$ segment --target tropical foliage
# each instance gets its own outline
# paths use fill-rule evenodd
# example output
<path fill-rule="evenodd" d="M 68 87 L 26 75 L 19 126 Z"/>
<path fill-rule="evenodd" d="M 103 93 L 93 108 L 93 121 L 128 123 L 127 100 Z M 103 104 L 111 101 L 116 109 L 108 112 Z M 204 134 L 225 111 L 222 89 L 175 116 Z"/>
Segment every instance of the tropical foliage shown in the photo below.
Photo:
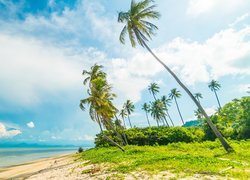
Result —
<path fill-rule="evenodd" d="M 151 5 L 152 0 L 143 0 L 139 2 L 135 2 L 135 0 L 131 1 L 130 9 L 126 12 L 119 12 L 118 17 L 118 22 L 125 24 L 121 32 L 119 40 L 123 45 L 125 42 L 125 37 L 127 33 L 132 47 L 135 47 L 137 43 L 144 48 L 146 48 L 155 59 L 157 61 L 166 69 L 190 97 L 194 102 L 200 110 L 206 119 L 207 122 L 224 147 L 228 152 L 233 151 L 232 147 L 227 143 L 222 135 L 214 125 L 209 117 L 203 108 L 190 91 L 181 81 L 171 69 L 161 60 L 154 53 L 147 44 L 148 41 L 151 40 L 152 35 L 155 35 L 155 31 L 159 28 L 148 20 L 154 19 L 158 19 L 160 16 L 159 12 L 155 11 L 154 9 L 157 5 Z"/>

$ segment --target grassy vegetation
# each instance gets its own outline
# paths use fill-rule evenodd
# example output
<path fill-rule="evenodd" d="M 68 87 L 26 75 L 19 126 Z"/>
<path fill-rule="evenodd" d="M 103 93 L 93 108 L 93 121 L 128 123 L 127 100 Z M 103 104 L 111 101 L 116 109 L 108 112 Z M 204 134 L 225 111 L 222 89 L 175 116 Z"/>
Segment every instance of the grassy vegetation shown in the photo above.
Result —
<path fill-rule="evenodd" d="M 182 176 L 188 176 L 194 174 L 216 175 L 244 179 L 250 178 L 250 141 L 230 141 L 230 143 L 236 151 L 235 153 L 227 154 L 218 141 L 212 142 L 206 141 L 208 142 L 197 143 L 173 143 L 166 146 L 125 146 L 126 153 L 114 147 L 102 148 L 98 148 L 90 149 L 78 155 L 81 160 L 89 160 L 90 163 L 97 164 L 105 164 L 109 167 L 108 170 L 113 172 L 122 173 L 129 173 L 135 171 L 146 171 L 150 174 L 155 174 L 159 172 L 168 170 L 174 173 L 179 174 Z"/>

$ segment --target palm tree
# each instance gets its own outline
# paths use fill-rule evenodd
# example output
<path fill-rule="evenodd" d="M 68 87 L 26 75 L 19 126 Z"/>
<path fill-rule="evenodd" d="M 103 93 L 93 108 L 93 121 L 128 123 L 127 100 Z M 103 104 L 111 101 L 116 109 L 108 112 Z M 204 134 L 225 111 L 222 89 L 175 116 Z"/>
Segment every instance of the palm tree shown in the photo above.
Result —
<path fill-rule="evenodd" d="M 122 108 L 120 112 L 119 116 L 121 116 L 123 121 L 124 127 L 126 129 L 125 119 L 128 115 L 126 111 L 126 109 Z"/>
<path fill-rule="evenodd" d="M 194 111 L 195 115 L 198 119 L 201 119 L 202 118 L 202 114 L 200 110 L 198 109 Z"/>
<path fill-rule="evenodd" d="M 156 100 L 155 94 L 159 92 L 159 86 L 155 83 L 151 83 L 148 87 L 149 92 L 153 95 L 154 99 Z"/>
<path fill-rule="evenodd" d="M 175 101 L 178 112 L 184 126 L 184 124 L 185 124 L 182 116 L 177 102 L 177 98 L 181 97 L 180 91 L 179 91 L 175 88 L 173 90 L 172 88 L 170 95 L 169 93 L 169 97 L 172 99 L 174 99 L 174 101 Z"/>
<path fill-rule="evenodd" d="M 83 82 L 84 85 L 88 84 L 86 83 L 89 82 L 89 87 L 91 86 L 91 82 L 92 80 L 98 78 L 96 77 L 101 77 L 106 78 L 106 73 L 101 70 L 103 67 L 102 65 L 94 64 L 91 68 L 91 70 L 90 71 L 84 70 L 83 69 L 82 75 L 85 76 L 86 76 L 86 77 Z"/>
<path fill-rule="evenodd" d="M 190 91 L 180 80 L 170 68 L 162 61 L 157 57 L 147 44 L 148 41 L 151 40 L 151 36 L 155 34 L 155 30 L 159 28 L 147 20 L 154 19 L 159 19 L 160 13 L 153 9 L 157 6 L 149 4 L 154 1 L 150 0 L 143 0 L 139 2 L 135 2 L 135 0 L 132 0 L 130 8 L 127 12 L 120 12 L 118 15 L 118 22 L 125 23 L 125 25 L 122 30 L 119 39 L 122 44 L 125 44 L 125 37 L 127 33 L 132 47 L 136 47 L 137 43 L 148 50 L 155 59 L 167 70 L 190 97 L 201 111 L 205 118 L 206 118 L 207 122 L 215 134 L 222 144 L 226 151 L 233 151 L 232 147 L 228 144 L 222 135 L 214 125 L 209 117 L 203 108 Z"/>
<path fill-rule="evenodd" d="M 131 101 L 129 100 L 127 100 L 124 104 L 123 108 L 126 109 L 127 115 L 129 122 L 131 129 L 132 127 L 132 126 L 129 115 L 134 111 L 135 107 Z"/>
<path fill-rule="evenodd" d="M 104 134 L 103 131 L 102 125 L 107 129 L 113 130 L 121 140 L 123 140 L 121 136 L 115 129 L 113 126 L 112 118 L 113 119 L 117 111 L 112 102 L 112 101 L 115 96 L 116 95 L 111 92 L 111 87 L 107 82 L 105 73 L 104 73 L 100 76 L 96 76 L 94 79 L 93 77 L 89 77 L 87 81 L 85 78 L 85 85 L 88 80 L 89 82 L 88 97 L 84 99 L 80 100 L 80 107 L 84 112 L 85 108 L 85 104 L 89 105 L 89 114 L 92 120 L 97 122 L 99 125 L 103 138 L 107 140 L 119 148 L 123 151 L 125 150 L 118 144 Z M 101 72 L 101 67 L 99 66 L 100 67 L 98 71 Z M 96 75 L 96 72 L 91 75 Z M 98 65 L 93 65 L 96 66 Z"/>
<path fill-rule="evenodd" d="M 203 98 L 202 94 L 198 92 L 199 93 L 195 93 L 194 96 L 198 101 L 200 104 L 200 98 L 201 100 Z"/>
<path fill-rule="evenodd" d="M 208 84 L 208 86 L 213 93 L 214 91 L 219 107 L 219 111 L 221 109 L 221 105 L 218 97 L 216 91 L 218 91 L 219 90 L 221 86 L 217 81 L 213 80 Z"/>
<path fill-rule="evenodd" d="M 171 100 L 164 95 L 163 95 L 161 99 L 161 100 L 163 103 L 164 104 L 166 113 L 168 117 L 172 124 L 173 127 L 174 125 L 174 124 L 171 117 L 170 116 L 168 110 L 168 106 L 170 106 Z"/>
<path fill-rule="evenodd" d="M 149 127 L 151 127 L 148 116 L 148 114 L 150 107 L 147 103 L 144 103 L 142 107 L 142 111 L 143 109 L 145 111 L 147 120 Z"/>
<path fill-rule="evenodd" d="M 149 102 L 151 103 L 149 111 L 151 112 L 151 116 L 156 120 L 157 124 L 158 128 L 159 127 L 159 123 L 162 122 L 164 123 L 164 119 L 166 114 L 165 115 L 164 109 L 165 111 L 164 106 L 164 105 L 162 101 L 161 100 L 157 100 L 153 102 Z"/>

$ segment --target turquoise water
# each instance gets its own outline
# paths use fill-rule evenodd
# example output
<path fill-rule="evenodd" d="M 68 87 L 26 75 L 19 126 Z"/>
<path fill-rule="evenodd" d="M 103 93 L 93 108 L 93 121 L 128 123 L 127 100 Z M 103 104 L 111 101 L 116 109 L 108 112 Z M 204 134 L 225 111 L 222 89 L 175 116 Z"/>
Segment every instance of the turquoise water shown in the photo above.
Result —
<path fill-rule="evenodd" d="M 79 147 L 57 147 L 53 148 L 53 147 L 46 148 L 42 148 L 38 147 L 40 148 L 0 148 L 0 167 L 4 167 L 21 164 L 27 162 L 34 160 L 40 159 L 41 158 L 45 158 L 53 156 L 66 154 L 73 153 L 77 152 L 78 148 Z"/>

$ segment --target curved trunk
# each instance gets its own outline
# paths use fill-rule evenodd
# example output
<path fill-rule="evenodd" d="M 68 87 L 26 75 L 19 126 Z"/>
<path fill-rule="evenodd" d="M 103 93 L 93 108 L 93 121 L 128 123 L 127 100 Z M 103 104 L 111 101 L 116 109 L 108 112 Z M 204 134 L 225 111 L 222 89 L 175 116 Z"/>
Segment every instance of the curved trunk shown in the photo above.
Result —
<path fill-rule="evenodd" d="M 128 113 L 128 118 L 131 129 L 132 127 L 132 126 L 129 115 Z"/>
<path fill-rule="evenodd" d="M 157 124 L 158 128 L 159 127 L 159 123 L 158 120 L 156 120 Z"/>
<path fill-rule="evenodd" d="M 171 117 L 170 116 L 168 110 L 166 110 L 167 115 L 169 118 L 174 128 L 174 124 Z"/>
<path fill-rule="evenodd" d="M 146 116 L 149 127 L 151 127 L 148 116 L 147 111 L 144 112 L 146 112 Z"/>
<path fill-rule="evenodd" d="M 100 129 L 104 139 L 105 139 L 115 146 L 116 146 L 124 152 L 126 151 L 119 145 L 119 144 L 115 142 L 104 134 L 103 131 L 100 120 L 98 116 L 98 115 L 96 115 L 97 117 L 96 118 L 98 123 L 100 127 Z"/>
<path fill-rule="evenodd" d="M 164 119 L 168 127 L 170 127 L 165 116 L 164 115 Z"/>
<path fill-rule="evenodd" d="M 219 99 L 215 90 L 214 91 L 215 95 L 219 106 L 219 111 L 220 113 L 221 105 Z"/>
<path fill-rule="evenodd" d="M 124 127 L 126 130 L 126 126 L 125 122 L 124 117 L 123 118 L 122 116 Z"/>
<path fill-rule="evenodd" d="M 152 94 L 156 102 L 156 98 L 154 93 L 152 91 Z"/>
<path fill-rule="evenodd" d="M 182 116 L 177 102 L 176 97 L 174 97 L 174 98 L 178 112 L 184 126 L 184 124 L 185 124 Z"/>
<path fill-rule="evenodd" d="M 185 91 L 190 97 L 199 109 L 206 119 L 207 122 L 210 127 L 215 134 L 216 136 L 220 141 L 224 148 L 227 152 L 231 152 L 234 151 L 232 147 L 229 145 L 220 132 L 217 128 L 213 123 L 203 108 L 190 91 L 180 80 L 169 67 L 162 62 L 152 51 L 143 40 L 143 44 L 146 48 L 151 54 L 160 64 L 164 66 L 164 67 L 173 77 L 177 82 Z"/>

